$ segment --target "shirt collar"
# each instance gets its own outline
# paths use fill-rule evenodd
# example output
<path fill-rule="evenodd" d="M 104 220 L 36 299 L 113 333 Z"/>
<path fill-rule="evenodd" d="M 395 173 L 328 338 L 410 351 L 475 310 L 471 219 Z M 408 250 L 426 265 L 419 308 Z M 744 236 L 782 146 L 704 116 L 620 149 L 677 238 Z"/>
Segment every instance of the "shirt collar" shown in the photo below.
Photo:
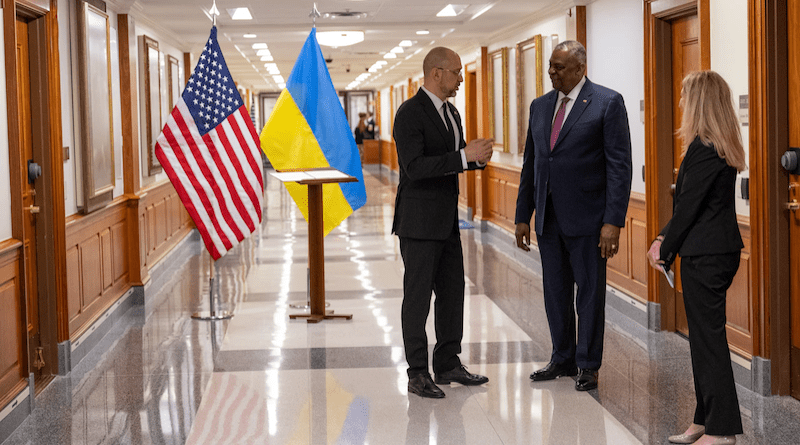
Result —
<path fill-rule="evenodd" d="M 431 92 L 423 85 L 421 88 L 429 97 L 437 110 L 437 111 L 442 109 L 441 108 L 444 102 L 437 96 L 433 93 Z"/>
<path fill-rule="evenodd" d="M 557 102 L 560 102 L 565 97 L 569 97 L 571 102 L 575 103 L 587 79 L 584 75 L 577 85 L 571 90 L 569 94 L 565 95 L 563 92 L 559 91 L 558 98 Z"/>

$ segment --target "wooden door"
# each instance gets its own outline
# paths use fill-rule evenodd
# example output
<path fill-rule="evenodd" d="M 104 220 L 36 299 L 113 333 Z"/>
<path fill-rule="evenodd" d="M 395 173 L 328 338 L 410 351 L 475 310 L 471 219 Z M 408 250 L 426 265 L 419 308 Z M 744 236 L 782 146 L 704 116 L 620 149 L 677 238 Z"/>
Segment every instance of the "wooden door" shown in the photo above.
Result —
<path fill-rule="evenodd" d="M 28 24 L 22 17 L 16 17 L 16 47 L 18 91 L 18 115 L 20 148 L 22 175 L 25 179 L 22 192 L 23 210 L 23 240 L 27 322 L 29 369 L 35 376 L 36 380 L 40 380 L 43 363 L 38 360 L 41 355 L 41 339 L 39 309 L 37 234 L 36 222 L 38 211 L 35 186 L 38 181 L 29 179 L 29 164 L 37 161 L 34 156 L 32 132 L 31 94 Z"/>
<path fill-rule="evenodd" d="M 790 285 L 791 303 L 791 393 L 793 397 L 800 399 L 800 210 L 787 210 L 789 221 L 789 236 L 790 242 L 789 255 L 791 283 Z M 788 79 L 789 125 L 789 147 L 800 147 L 800 28 L 800 2 L 793 1 L 787 3 L 788 13 Z M 789 174 L 789 179 L 787 195 L 789 203 L 794 200 L 800 201 L 800 176 Z"/>
<path fill-rule="evenodd" d="M 689 73 L 701 69 L 701 52 L 699 39 L 700 35 L 700 22 L 696 13 L 695 14 L 677 19 L 671 22 L 672 46 L 672 76 L 673 154 L 673 188 L 676 181 L 679 167 L 682 160 L 683 142 L 675 133 L 680 127 L 682 114 L 679 104 L 681 93 L 681 86 L 683 78 Z M 676 277 L 675 296 L 675 309 L 676 331 L 688 336 L 688 327 L 683 299 L 680 277 L 680 257 L 673 265 Z"/>

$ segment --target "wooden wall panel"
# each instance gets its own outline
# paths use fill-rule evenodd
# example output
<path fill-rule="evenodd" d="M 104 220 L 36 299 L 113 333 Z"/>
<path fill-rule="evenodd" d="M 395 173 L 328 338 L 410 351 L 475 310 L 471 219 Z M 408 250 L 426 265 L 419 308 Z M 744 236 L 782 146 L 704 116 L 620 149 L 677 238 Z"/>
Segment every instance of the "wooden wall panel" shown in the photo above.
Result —
<path fill-rule="evenodd" d="M 76 339 L 130 287 L 128 266 L 125 260 L 127 253 L 127 242 L 125 241 L 127 209 L 127 199 L 119 198 L 106 207 L 87 215 L 73 215 L 67 222 L 66 232 L 67 270 L 67 308 L 69 327 L 69 339 Z"/>
<path fill-rule="evenodd" d="M 113 284 L 113 268 L 112 251 L 113 249 L 111 232 L 110 228 L 102 231 L 100 235 L 102 266 L 102 276 L 103 290 L 105 290 Z"/>
<path fill-rule="evenodd" d="M 482 204 L 486 206 L 483 213 L 484 215 L 488 215 L 489 220 L 509 231 L 514 234 L 515 228 L 514 222 L 516 209 L 516 200 L 519 187 L 520 167 L 510 166 L 490 163 L 482 173 L 487 176 L 487 185 L 488 189 L 485 195 L 487 202 Z"/>
<path fill-rule="evenodd" d="M 82 295 L 81 290 L 82 286 L 80 273 L 75 273 L 80 270 L 80 263 L 79 250 L 77 246 L 72 246 L 66 250 L 66 263 L 68 272 L 67 281 L 67 306 L 68 320 L 72 320 L 80 313 L 81 307 L 81 299 Z"/>
<path fill-rule="evenodd" d="M 752 241 L 749 223 L 745 218 L 740 217 L 739 225 L 745 248 L 741 252 L 739 269 L 730 288 L 727 293 L 727 304 L 726 308 L 728 341 L 732 350 L 743 356 L 750 358 L 753 354 L 753 339 L 756 307 L 757 303 L 754 299 L 755 292 L 751 274 L 751 261 Z"/>
<path fill-rule="evenodd" d="M 193 229 L 191 220 L 171 183 L 164 182 L 147 190 L 141 199 L 140 206 L 140 227 L 142 231 L 143 243 L 146 247 L 144 263 L 148 268 L 156 263 Z"/>
<path fill-rule="evenodd" d="M 399 170 L 397 156 L 394 140 L 388 141 L 380 140 L 380 163 L 386 166 L 392 170 Z"/>
<path fill-rule="evenodd" d="M 646 236 L 646 206 L 644 194 L 633 192 L 631 196 L 629 203 L 625 226 L 620 230 L 620 244 L 618 254 L 608 261 L 607 276 L 608 283 L 643 302 L 647 302 L 647 273 L 648 265 L 646 257 L 646 252 L 650 246 Z"/>
<path fill-rule="evenodd" d="M 366 139 L 363 141 L 363 145 L 364 155 L 363 164 L 375 164 L 380 163 L 380 149 L 381 141 L 373 139 Z"/>
<path fill-rule="evenodd" d="M 23 338 L 24 327 L 21 322 L 22 318 L 20 303 L 21 299 L 20 275 L 20 252 L 18 248 L 12 248 L 0 254 L 0 307 L 4 308 L 0 312 L 0 406 L 5 406 L 8 401 L 16 395 L 15 389 L 22 380 L 25 338 Z"/>

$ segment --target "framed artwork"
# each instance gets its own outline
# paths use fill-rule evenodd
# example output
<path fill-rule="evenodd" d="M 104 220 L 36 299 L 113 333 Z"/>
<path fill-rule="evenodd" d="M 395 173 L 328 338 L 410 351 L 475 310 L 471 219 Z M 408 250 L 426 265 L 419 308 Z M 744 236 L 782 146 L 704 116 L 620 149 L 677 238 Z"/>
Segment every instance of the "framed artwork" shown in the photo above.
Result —
<path fill-rule="evenodd" d="M 528 129 L 530 106 L 532 101 L 543 94 L 543 69 L 542 36 L 537 34 L 531 38 L 520 42 L 516 46 L 516 80 L 518 123 L 518 142 L 517 153 L 523 153 Z"/>
<path fill-rule="evenodd" d="M 82 212 L 87 213 L 103 207 L 112 200 L 115 183 L 114 160 L 111 55 L 109 18 L 107 14 L 99 9 L 83 1 L 76 2 L 78 24 L 79 100 L 81 104 L 81 126 L 80 130 L 82 149 L 81 167 L 83 182 L 83 203 Z"/>
<path fill-rule="evenodd" d="M 154 152 L 156 141 L 162 129 L 160 86 L 160 71 L 158 42 L 143 34 L 139 37 L 140 45 L 140 58 L 143 62 L 143 73 L 142 80 L 144 101 L 142 111 L 144 117 L 145 139 L 145 146 L 146 152 L 144 157 L 147 161 L 147 174 L 151 176 L 161 172 L 162 168 Z"/>
<path fill-rule="evenodd" d="M 504 47 L 488 54 L 489 62 L 488 72 L 489 116 L 490 123 L 489 128 L 494 139 L 494 149 L 509 153 L 509 121 L 508 117 L 509 113 L 508 86 L 508 48 Z"/>
<path fill-rule="evenodd" d="M 169 107 L 170 112 L 174 107 L 178 100 L 181 94 L 181 85 L 179 68 L 178 59 L 167 54 L 167 67 L 169 83 Z"/>

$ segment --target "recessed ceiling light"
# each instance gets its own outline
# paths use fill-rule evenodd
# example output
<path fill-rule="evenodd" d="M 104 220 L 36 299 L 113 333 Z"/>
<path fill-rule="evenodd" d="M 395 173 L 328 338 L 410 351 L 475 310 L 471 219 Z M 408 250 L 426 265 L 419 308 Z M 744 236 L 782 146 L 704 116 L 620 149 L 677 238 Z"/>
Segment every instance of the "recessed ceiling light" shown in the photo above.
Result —
<path fill-rule="evenodd" d="M 364 39 L 364 31 L 325 31 L 323 32 L 316 32 L 317 40 L 320 45 L 332 47 L 338 47 L 347 46 L 362 42 Z"/>
<path fill-rule="evenodd" d="M 269 46 L 265 43 L 256 43 L 252 45 L 253 50 L 254 49 L 267 49 L 268 47 Z"/>
<path fill-rule="evenodd" d="M 449 4 L 436 14 L 437 17 L 454 17 L 460 15 L 470 5 L 463 5 Z"/>
<path fill-rule="evenodd" d="M 472 16 L 470 20 L 473 20 L 477 18 L 489 10 L 494 6 L 494 3 L 490 3 L 482 8 Z"/>
<path fill-rule="evenodd" d="M 272 62 L 274 60 L 272 56 L 270 55 L 264 55 L 259 59 L 262 61 L 268 62 Z"/>
<path fill-rule="evenodd" d="M 232 20 L 252 20 L 252 16 L 249 9 L 246 7 L 237 8 L 227 9 L 227 11 L 231 17 Z"/>
<path fill-rule="evenodd" d="M 391 59 L 396 58 L 396 54 L 391 52 L 387 52 L 383 57 L 386 59 Z"/>
<path fill-rule="evenodd" d="M 283 76 L 279 75 L 273 75 L 272 77 L 275 82 L 279 84 L 282 83 L 284 83 L 285 80 L 284 80 Z"/>
<path fill-rule="evenodd" d="M 420 35 L 428 35 L 430 32 L 427 30 L 419 30 L 415 32 L 417 33 L 415 34 Z"/>
<path fill-rule="evenodd" d="M 255 34 L 245 34 L 244 33 L 243 38 L 255 38 L 258 36 Z"/>
<path fill-rule="evenodd" d="M 265 48 L 266 49 L 259 49 L 256 53 L 257 56 L 271 55 L 271 54 L 270 50 Z"/>
<path fill-rule="evenodd" d="M 391 50 L 392 53 L 396 53 L 396 54 L 405 52 L 404 51 L 403 48 L 399 46 L 397 46 Z"/>
<path fill-rule="evenodd" d="M 413 46 L 413 43 L 409 40 L 404 40 L 399 43 L 400 48 L 401 47 L 408 47 Z"/>

